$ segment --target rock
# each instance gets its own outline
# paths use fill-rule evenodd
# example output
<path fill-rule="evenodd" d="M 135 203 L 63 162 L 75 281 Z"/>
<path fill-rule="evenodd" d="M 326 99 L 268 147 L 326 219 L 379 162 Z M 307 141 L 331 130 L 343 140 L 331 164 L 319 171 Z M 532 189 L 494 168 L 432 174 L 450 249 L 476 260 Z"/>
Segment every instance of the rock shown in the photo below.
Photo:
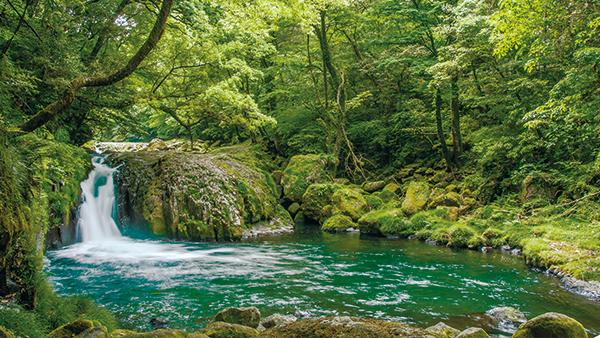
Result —
<path fill-rule="evenodd" d="M 557 313 L 550 312 L 534 318 L 519 327 L 513 335 L 512 338 L 587 338 L 587 333 L 581 324 L 575 320 L 565 315 Z"/>
<path fill-rule="evenodd" d="M 305 318 L 310 316 L 310 314 L 309 312 L 300 310 L 296 310 L 293 315 L 294 316 L 297 318 Z"/>
<path fill-rule="evenodd" d="M 518 249 L 513 249 L 511 252 L 512 255 L 518 256 L 522 255 L 522 250 Z"/>
<path fill-rule="evenodd" d="M 411 235 L 407 238 L 410 240 L 418 240 L 418 237 L 415 235 Z"/>
<path fill-rule="evenodd" d="M 491 247 L 485 246 L 481 248 L 481 252 L 483 253 L 487 253 L 492 251 L 494 249 Z"/>
<path fill-rule="evenodd" d="M 432 200 L 428 207 L 430 208 L 434 208 L 438 206 L 458 207 L 461 205 L 461 201 L 460 196 L 458 193 L 454 192 L 450 192 L 442 195 L 438 195 L 434 200 Z"/>
<path fill-rule="evenodd" d="M 300 210 L 300 206 L 297 202 L 293 203 L 288 207 L 288 211 L 293 218 Z"/>
<path fill-rule="evenodd" d="M 365 195 L 364 198 L 367 204 L 367 207 L 368 211 L 371 211 L 379 209 L 384 205 L 384 203 L 382 199 L 374 195 Z"/>
<path fill-rule="evenodd" d="M 404 222 L 403 218 L 404 214 L 402 210 L 397 208 L 390 209 L 383 209 L 372 211 L 362 216 L 358 221 L 358 226 L 362 234 L 378 236 L 385 235 L 383 236 L 392 235 L 387 229 L 396 228 L 395 226 L 400 222 Z"/>
<path fill-rule="evenodd" d="M 427 328 L 426 330 L 435 334 L 436 334 L 442 338 L 453 338 L 460 334 L 460 331 L 456 329 L 449 326 L 442 322 L 439 322 L 439 323 L 433 326 Z"/>
<path fill-rule="evenodd" d="M 383 190 L 373 193 L 371 196 L 377 197 L 381 199 L 384 203 L 390 203 L 390 202 L 398 199 L 398 198 L 397 194 L 389 190 Z"/>
<path fill-rule="evenodd" d="M 194 332 L 196 333 L 189 334 L 187 338 L 210 338 L 210 337 L 206 335 L 199 332 Z"/>
<path fill-rule="evenodd" d="M 388 183 L 383 189 L 383 190 L 393 192 L 394 194 L 398 194 L 401 190 L 400 186 L 398 184 L 394 183 Z"/>
<path fill-rule="evenodd" d="M 279 185 L 281 184 L 282 176 L 283 176 L 283 172 L 279 170 L 275 170 L 277 171 L 273 171 L 272 174 L 271 174 L 276 184 Z"/>
<path fill-rule="evenodd" d="M 239 147 L 246 150 L 221 148 L 222 153 L 200 154 L 188 154 L 172 152 L 143 152 L 114 154 L 109 159 L 113 166 L 121 165 L 116 177 L 119 215 L 135 220 L 141 220 L 156 235 L 166 235 L 178 238 L 199 240 L 210 239 L 216 240 L 241 238 L 244 230 L 260 222 L 271 222 L 276 216 L 277 201 L 274 182 L 270 174 L 258 167 L 258 161 L 252 160 L 254 153 L 247 148 Z"/>
<path fill-rule="evenodd" d="M 260 323 L 264 328 L 268 329 L 277 326 L 282 325 L 286 325 L 295 322 L 297 319 L 297 317 L 290 315 L 273 314 L 273 315 L 267 317 L 262 319 Z"/>
<path fill-rule="evenodd" d="M 14 334 L 10 331 L 1 326 L 0 327 L 0 338 L 15 338 Z"/>
<path fill-rule="evenodd" d="M 448 192 L 455 192 L 457 190 L 457 186 L 453 184 L 448 184 L 450 185 L 446 186 L 445 190 Z"/>
<path fill-rule="evenodd" d="M 425 242 L 427 244 L 437 246 L 438 244 L 438 242 L 431 238 L 427 238 Z"/>
<path fill-rule="evenodd" d="M 554 201 L 556 196 L 556 188 L 551 175 L 538 171 L 531 171 L 528 175 L 522 182 L 520 196 L 523 203 L 529 202 L 534 199 L 538 198 L 547 201 Z"/>
<path fill-rule="evenodd" d="M 383 181 L 377 181 L 373 182 L 364 182 L 362 185 L 362 189 L 370 193 L 381 190 L 382 189 L 386 186 L 386 183 Z"/>
<path fill-rule="evenodd" d="M 327 231 L 340 232 L 345 231 L 350 228 L 353 228 L 357 226 L 352 220 L 349 216 L 343 215 L 334 215 L 326 220 L 320 229 Z"/>
<path fill-rule="evenodd" d="M 508 245 L 505 245 L 501 247 L 501 251 L 503 252 L 507 252 L 511 251 L 512 248 Z"/>
<path fill-rule="evenodd" d="M 165 142 L 160 139 L 156 138 L 151 140 L 147 147 L 144 148 L 143 151 L 156 151 L 167 150 L 168 148 Z"/>
<path fill-rule="evenodd" d="M 88 320 L 78 320 L 71 323 L 61 326 L 48 334 L 47 338 L 63 338 L 76 336 L 85 331 L 92 328 L 95 326 L 93 322 Z"/>
<path fill-rule="evenodd" d="M 416 213 L 424 208 L 427 204 L 428 198 L 431 192 L 430 186 L 426 182 L 412 181 L 409 186 L 404 199 L 402 203 L 402 209 L 407 215 L 411 215 Z"/>
<path fill-rule="evenodd" d="M 167 328 L 165 326 L 171 322 L 168 319 L 160 317 L 156 317 L 152 319 L 151 319 L 150 323 L 151 323 L 153 329 Z"/>
<path fill-rule="evenodd" d="M 486 312 L 486 315 L 490 317 L 495 324 L 504 332 L 513 332 L 521 325 L 527 322 L 527 319 L 523 313 L 517 309 L 510 307 L 497 307 L 499 308 L 494 308 Z"/>
<path fill-rule="evenodd" d="M 258 336 L 262 338 L 359 338 L 373 337 L 384 338 L 401 337 L 424 338 L 439 338 L 428 331 L 395 322 L 391 322 L 366 318 L 357 318 L 342 316 L 344 317 L 333 317 L 319 318 L 301 319 L 289 324 L 274 327 L 263 332 Z"/>
<path fill-rule="evenodd" d="M 237 324 L 222 322 L 214 322 L 210 324 L 205 328 L 197 332 L 197 333 L 206 335 L 211 338 L 248 338 L 258 336 L 259 332 L 254 328 Z M 258 323 L 256 326 L 258 327 Z"/>
<path fill-rule="evenodd" d="M 307 190 L 302 199 L 303 202 L 302 207 L 305 217 L 321 222 L 331 216 L 340 214 L 348 216 L 354 220 L 358 220 L 368 210 L 366 201 L 359 191 L 337 184 L 313 184 Z"/>
<path fill-rule="evenodd" d="M 107 338 L 108 336 L 108 332 L 106 327 L 102 326 L 98 326 L 96 327 L 90 328 L 76 336 L 74 337 L 79 338 Z"/>
<path fill-rule="evenodd" d="M 219 312 L 212 321 L 211 323 L 218 322 L 223 322 L 233 324 L 237 324 L 253 328 L 257 328 L 260 322 L 261 316 L 259 310 L 255 307 L 238 308 L 236 307 L 229 307 Z"/>
<path fill-rule="evenodd" d="M 327 160 L 324 155 L 298 155 L 291 158 L 287 167 L 283 172 L 281 183 L 284 189 L 284 193 L 287 198 L 294 202 L 298 202 L 302 201 L 302 198 L 309 186 L 314 183 L 323 183 L 329 181 L 329 178 L 326 170 Z"/>
<path fill-rule="evenodd" d="M 456 336 L 456 338 L 490 338 L 489 336 L 483 329 L 479 328 L 468 328 Z"/>
<path fill-rule="evenodd" d="M 154 331 L 142 333 L 137 333 L 133 331 L 125 330 L 117 330 L 111 333 L 110 338 L 185 338 L 189 336 L 183 331 L 170 329 L 160 329 Z M 197 338 L 201 338 L 201 336 L 193 336 Z"/>

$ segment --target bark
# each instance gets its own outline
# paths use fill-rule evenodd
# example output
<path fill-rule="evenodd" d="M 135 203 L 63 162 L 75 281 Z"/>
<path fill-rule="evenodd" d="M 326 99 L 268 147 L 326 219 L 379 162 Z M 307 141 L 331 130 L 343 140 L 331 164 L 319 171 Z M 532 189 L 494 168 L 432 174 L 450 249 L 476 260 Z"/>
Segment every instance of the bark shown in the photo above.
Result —
<path fill-rule="evenodd" d="M 133 73 L 141 63 L 156 46 L 160 40 L 165 30 L 167 21 L 173 4 L 173 0 L 163 0 L 160 12 L 152 30 L 144 44 L 140 48 L 136 54 L 130 59 L 127 65 L 113 73 L 103 77 L 92 77 L 82 76 L 72 81 L 67 87 L 62 97 L 44 108 L 29 120 L 18 126 L 23 132 L 31 132 L 42 126 L 53 118 L 61 113 L 72 104 L 78 91 L 86 87 L 92 87 L 107 86 L 123 80 Z"/>
<path fill-rule="evenodd" d="M 340 88 L 340 75 L 338 71 L 333 64 L 329 45 L 326 32 L 326 11 L 322 10 L 320 13 L 320 26 L 315 28 L 316 34 L 318 38 L 320 45 L 321 51 L 324 67 L 324 72 L 327 70 L 331 78 L 332 88 Z M 345 90 L 342 85 L 342 92 L 341 90 L 340 100 L 343 110 L 345 111 L 346 94 Z"/>
<path fill-rule="evenodd" d="M 459 165 L 459 161 L 458 157 L 462 154 L 463 150 L 460 128 L 459 96 L 458 83 L 458 76 L 454 76 L 451 81 L 452 96 L 451 100 L 451 104 L 452 126 L 451 130 L 453 141 L 453 160 L 454 164 Z"/>
<path fill-rule="evenodd" d="M 437 132 L 438 138 L 441 144 L 441 148 L 443 156 L 445 160 L 446 164 L 448 170 L 451 171 L 454 165 L 449 153 L 443 128 L 441 112 L 442 99 L 439 87 L 436 91 L 435 104 L 436 123 L 437 127 Z"/>

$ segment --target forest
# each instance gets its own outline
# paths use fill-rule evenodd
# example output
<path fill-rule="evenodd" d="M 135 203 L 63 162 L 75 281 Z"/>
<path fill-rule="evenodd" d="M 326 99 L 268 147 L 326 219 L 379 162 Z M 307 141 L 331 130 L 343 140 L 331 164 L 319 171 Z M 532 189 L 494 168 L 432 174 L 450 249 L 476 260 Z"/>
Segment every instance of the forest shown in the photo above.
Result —
<path fill-rule="evenodd" d="M 200 155 L 222 147 L 249 146 L 258 154 L 261 170 L 282 172 L 297 155 L 319 156 L 330 181 L 361 187 L 380 181 L 399 185 L 398 195 L 407 196 L 411 182 L 425 180 L 435 189 L 445 190 L 437 198 L 457 197 L 464 209 L 425 210 L 412 217 L 405 212 L 404 223 L 386 222 L 377 235 L 428 238 L 451 246 L 476 248 L 509 246 L 521 250 L 528 265 L 587 281 L 600 281 L 600 4 L 595 0 L 312 0 L 255 0 L 246 2 L 227 0 L 0 0 L 0 296 L 12 295 L 27 311 L 23 318 L 5 310 L 0 316 L 0 326 L 19 321 L 40 323 L 40 332 L 47 332 L 87 314 L 115 329 L 118 325 L 108 312 L 85 297 L 66 298 L 55 295 L 43 274 L 43 237 L 52 229 L 69 222 L 80 202 L 80 184 L 92 169 L 88 153 L 95 142 L 179 142 L 184 152 Z M 295 199 L 282 197 L 281 203 L 288 211 Z M 328 218 L 318 214 L 310 219 L 322 223 Z M 438 224 L 426 231 L 416 223 Z M 401 208 L 394 200 L 383 211 Z"/>

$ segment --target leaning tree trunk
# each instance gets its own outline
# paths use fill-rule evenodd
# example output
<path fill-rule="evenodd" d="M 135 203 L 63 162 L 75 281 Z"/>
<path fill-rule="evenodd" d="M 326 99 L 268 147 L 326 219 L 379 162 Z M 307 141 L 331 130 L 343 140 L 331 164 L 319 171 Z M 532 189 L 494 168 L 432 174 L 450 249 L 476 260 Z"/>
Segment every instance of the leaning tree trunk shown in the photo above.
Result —
<path fill-rule="evenodd" d="M 163 0 L 160 12 L 152 30 L 146 41 L 124 67 L 113 73 L 103 77 L 91 77 L 83 76 L 74 80 L 68 85 L 61 98 L 45 107 L 30 119 L 19 126 L 20 129 L 25 132 L 31 132 L 35 130 L 62 113 L 66 109 L 72 105 L 79 90 L 86 87 L 92 87 L 107 86 L 123 80 L 133 73 L 141 63 L 156 46 L 160 40 L 165 30 L 167 21 L 173 4 L 173 0 Z"/>
<path fill-rule="evenodd" d="M 438 138 L 441 144 L 442 154 L 445 160 L 448 171 L 452 171 L 454 164 L 450 156 L 448 148 L 446 142 L 446 140 L 443 128 L 441 112 L 442 99 L 441 97 L 440 88 L 436 89 L 435 104 L 435 109 L 437 130 Z"/>
<path fill-rule="evenodd" d="M 451 83 L 452 96 L 451 101 L 452 128 L 451 129 L 453 141 L 453 161 L 455 165 L 459 165 L 459 161 L 458 157 L 462 154 L 463 150 L 460 128 L 459 96 L 458 83 L 458 76 L 453 76 Z"/>

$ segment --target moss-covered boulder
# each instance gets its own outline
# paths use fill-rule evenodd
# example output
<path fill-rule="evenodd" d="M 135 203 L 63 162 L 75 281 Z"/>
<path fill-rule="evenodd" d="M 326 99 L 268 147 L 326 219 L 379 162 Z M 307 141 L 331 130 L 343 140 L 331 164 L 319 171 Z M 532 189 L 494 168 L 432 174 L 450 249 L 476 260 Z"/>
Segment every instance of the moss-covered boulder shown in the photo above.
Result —
<path fill-rule="evenodd" d="M 261 320 L 260 324 L 265 328 L 267 329 L 281 325 L 285 325 L 290 324 L 296 321 L 297 317 L 290 315 L 273 314 L 273 315 L 267 317 Z"/>
<path fill-rule="evenodd" d="M 320 154 L 322 155 L 299 155 L 292 157 L 283 173 L 281 180 L 281 184 L 284 190 L 284 196 L 294 202 L 298 202 L 302 201 L 303 196 L 310 185 L 314 183 L 322 183 L 330 181 L 326 168 L 328 161 L 326 155 Z"/>
<path fill-rule="evenodd" d="M 442 322 L 440 322 L 435 325 L 427 328 L 426 330 L 435 334 L 442 338 L 453 338 L 462 332 Z"/>
<path fill-rule="evenodd" d="M 389 190 L 384 190 L 376 192 L 371 195 L 372 196 L 380 198 L 386 204 L 396 200 L 397 202 L 398 198 L 397 194 Z"/>
<path fill-rule="evenodd" d="M 384 202 L 380 197 L 373 195 L 366 195 L 364 196 L 363 196 L 367 204 L 367 211 L 371 211 L 379 209 L 383 207 L 384 206 Z"/>
<path fill-rule="evenodd" d="M 373 181 L 367 181 L 362 184 L 362 189 L 365 191 L 370 193 L 381 190 L 382 189 L 386 186 L 386 183 L 383 181 L 377 181 L 371 182 Z"/>
<path fill-rule="evenodd" d="M 243 308 L 233 307 L 229 307 L 219 312 L 211 322 L 224 322 L 232 324 L 237 324 L 254 328 L 257 328 L 260 322 L 261 316 L 260 311 L 255 307 L 247 307 Z"/>
<path fill-rule="evenodd" d="M 434 198 L 431 198 L 431 201 L 428 206 L 430 208 L 434 208 L 438 206 L 458 207 L 461 206 L 461 198 L 459 194 L 455 192 L 448 192 L 448 193 L 436 195 Z M 432 197 L 440 190 L 436 190 L 432 195 Z"/>
<path fill-rule="evenodd" d="M 108 338 L 108 332 L 106 327 L 102 326 L 96 326 L 96 327 L 88 329 L 85 331 L 74 337 L 79 338 Z"/>
<path fill-rule="evenodd" d="M 437 336 L 425 330 L 394 322 L 390 322 L 372 319 L 348 317 L 328 317 L 326 318 L 321 318 L 301 319 L 287 325 L 277 326 L 263 332 L 257 337 L 264 338 L 329 338 L 333 337 L 340 338 L 354 338 L 359 337 L 364 338 L 368 337 L 373 338 L 409 337 L 416 338 L 438 338 Z"/>
<path fill-rule="evenodd" d="M 204 329 L 197 332 L 197 333 L 206 335 L 211 338 L 247 338 L 254 337 L 258 336 L 259 332 L 254 328 L 242 325 L 223 322 L 213 322 Z"/>
<path fill-rule="evenodd" d="M 402 208 L 406 214 L 410 215 L 424 209 L 431 193 L 431 189 L 429 184 L 425 182 L 421 181 L 412 181 L 409 185 L 404 199 L 402 202 Z"/>
<path fill-rule="evenodd" d="M 343 185 L 326 183 L 327 184 L 314 184 L 309 187 L 303 197 L 302 209 L 305 216 L 316 221 L 322 222 L 326 219 L 334 215 L 345 215 L 357 221 L 362 215 L 368 211 L 367 203 L 364 198 L 357 189 L 353 189 Z"/>
<path fill-rule="evenodd" d="M 343 215 L 334 215 L 326 220 L 322 226 L 321 229 L 325 231 L 338 232 L 345 231 L 350 228 L 355 228 L 358 226 L 352 220 L 349 216 Z"/>
<path fill-rule="evenodd" d="M 142 221 L 157 235 L 167 235 L 172 237 L 198 240 L 213 239 L 231 239 L 240 238 L 244 230 L 259 222 L 272 220 L 276 215 L 277 204 L 275 183 L 272 177 L 266 170 L 262 170 L 253 158 L 251 149 L 237 147 L 236 153 L 229 149 L 207 154 L 195 154 L 158 151 L 114 154 L 109 159 L 113 166 L 120 166 L 117 176 L 117 183 L 120 215 L 125 215 L 133 221 Z"/>
<path fill-rule="evenodd" d="M 393 208 L 391 209 L 383 209 L 372 211 L 362 216 L 358 221 L 358 226 L 362 234 L 378 236 L 384 235 L 386 236 L 393 235 L 391 229 L 396 228 L 400 222 L 405 223 L 403 218 L 404 214 L 402 210 L 398 208 Z"/>
<path fill-rule="evenodd" d="M 296 203 L 292 203 L 288 208 L 288 211 L 293 218 L 298 212 L 299 212 L 301 208 L 300 204 L 295 202 Z"/>
<path fill-rule="evenodd" d="M 479 328 L 468 328 L 456 336 L 456 338 L 490 338 L 490 336 L 483 329 Z"/>
<path fill-rule="evenodd" d="M 557 189 L 552 176 L 546 173 L 538 171 L 531 171 L 522 182 L 520 196 L 523 203 L 529 202 L 534 199 L 542 199 L 548 201 L 554 201 L 556 196 Z"/>
<path fill-rule="evenodd" d="M 401 188 L 398 184 L 394 183 L 388 183 L 383 189 L 383 190 L 392 192 L 395 194 L 399 194 L 397 193 L 401 192 Z"/>
<path fill-rule="evenodd" d="M 50 333 L 48 334 L 47 338 L 60 338 L 73 337 L 78 335 L 83 332 L 96 326 L 92 321 L 86 320 L 78 320 L 73 322 L 59 327 Z"/>
<path fill-rule="evenodd" d="M 110 338 L 186 338 L 188 335 L 183 331 L 171 329 L 160 329 L 149 332 L 138 333 L 133 331 L 127 330 L 117 330 L 111 333 Z"/>
<path fill-rule="evenodd" d="M 15 338 L 14 334 L 9 330 L 5 329 L 4 327 L 0 326 L 0 338 Z"/>
<path fill-rule="evenodd" d="M 551 312 L 552 313 L 547 313 L 534 318 L 519 327 L 513 335 L 512 338 L 587 338 L 587 333 L 581 324 L 575 320 L 565 315 Z"/>

